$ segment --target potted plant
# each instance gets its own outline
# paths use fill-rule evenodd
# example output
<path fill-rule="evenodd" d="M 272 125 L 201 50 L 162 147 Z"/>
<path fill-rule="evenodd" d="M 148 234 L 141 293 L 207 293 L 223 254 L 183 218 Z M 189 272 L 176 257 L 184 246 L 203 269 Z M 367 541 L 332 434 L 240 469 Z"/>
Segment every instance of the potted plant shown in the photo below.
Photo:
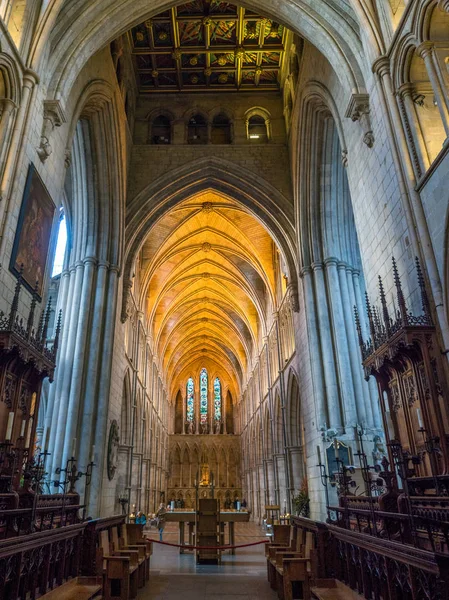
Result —
<path fill-rule="evenodd" d="M 297 495 L 293 496 L 293 505 L 295 512 L 297 516 L 309 517 L 310 513 L 310 501 L 308 493 L 308 486 L 307 479 L 308 478 L 304 477 L 301 483 L 301 487 Z"/>

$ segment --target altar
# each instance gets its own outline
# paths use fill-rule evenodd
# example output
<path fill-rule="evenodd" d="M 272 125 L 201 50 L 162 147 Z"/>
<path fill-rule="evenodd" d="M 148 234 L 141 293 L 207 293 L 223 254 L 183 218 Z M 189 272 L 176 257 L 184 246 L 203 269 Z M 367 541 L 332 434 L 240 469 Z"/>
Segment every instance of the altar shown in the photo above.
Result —
<path fill-rule="evenodd" d="M 185 550 L 185 525 L 187 522 L 188 530 L 188 545 L 195 545 L 194 532 L 196 516 L 195 511 L 191 510 L 176 509 L 166 513 L 166 522 L 179 522 L 179 534 L 180 554 L 184 554 Z M 250 513 L 247 511 L 239 511 L 222 509 L 220 512 L 220 545 L 226 545 L 225 538 L 225 524 L 228 523 L 228 545 L 235 545 L 235 522 L 249 522 Z M 231 548 L 230 553 L 235 555 L 235 550 Z"/>

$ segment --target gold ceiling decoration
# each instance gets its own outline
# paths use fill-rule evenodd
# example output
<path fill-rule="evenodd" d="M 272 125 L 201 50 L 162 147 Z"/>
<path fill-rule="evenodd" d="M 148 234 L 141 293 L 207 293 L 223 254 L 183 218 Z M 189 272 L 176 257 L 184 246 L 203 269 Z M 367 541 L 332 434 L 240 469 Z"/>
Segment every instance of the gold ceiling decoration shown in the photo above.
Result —
<path fill-rule="evenodd" d="M 251 215 L 233 200 L 210 191 L 199 194 L 183 202 L 173 209 L 152 228 L 142 249 L 140 262 L 142 293 L 146 301 L 147 318 L 155 344 L 155 351 L 160 358 L 171 396 L 184 386 L 189 374 L 205 366 L 212 373 L 217 373 L 236 399 L 239 395 L 244 379 L 260 346 L 275 303 L 275 244 L 263 226 Z"/>
<path fill-rule="evenodd" d="M 142 93 L 159 92 L 237 90 L 278 90 L 280 86 L 280 74 L 285 55 L 285 44 L 287 31 L 282 25 L 255 12 L 232 3 L 215 0 L 194 0 L 163 12 L 151 19 L 133 28 L 129 33 L 132 46 L 139 88 Z M 157 71 L 158 77 L 152 76 Z"/>

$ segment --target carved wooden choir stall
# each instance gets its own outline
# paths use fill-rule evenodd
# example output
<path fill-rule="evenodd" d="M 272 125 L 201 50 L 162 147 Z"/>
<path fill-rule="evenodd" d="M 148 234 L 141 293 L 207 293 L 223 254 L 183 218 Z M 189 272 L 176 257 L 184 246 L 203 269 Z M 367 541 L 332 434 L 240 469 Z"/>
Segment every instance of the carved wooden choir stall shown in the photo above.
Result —
<path fill-rule="evenodd" d="M 267 569 L 269 582 L 282 600 L 297 597 L 335 600 L 353 598 L 380 600 L 441 600 L 449 598 L 449 472 L 448 468 L 449 412 L 447 379 L 436 329 L 433 322 L 424 280 L 418 260 L 416 264 L 423 313 L 415 317 L 406 305 L 397 266 L 393 259 L 393 268 L 397 308 L 394 315 L 389 314 L 383 283 L 379 277 L 380 308 L 374 307 L 366 297 L 370 338 L 364 341 L 359 314 L 355 308 L 355 318 L 366 378 L 373 376 L 377 382 L 386 439 L 386 451 L 381 461 L 371 460 L 365 450 L 366 432 L 358 431 L 358 450 L 355 454 L 362 476 L 364 490 L 361 495 L 354 495 L 356 468 L 336 455 L 337 470 L 330 474 L 319 458 L 322 482 L 329 498 L 328 485 L 334 486 L 338 493 L 338 505 L 327 504 L 327 523 L 315 522 L 309 519 L 294 517 L 291 526 L 279 526 L 274 532 L 274 541 L 267 549 Z"/>
<path fill-rule="evenodd" d="M 144 539 L 141 525 L 126 525 L 124 516 L 85 522 L 85 512 L 74 485 L 84 475 L 88 487 L 92 475 L 93 463 L 89 463 L 86 474 L 78 472 L 76 458 L 72 457 L 58 471 L 59 480 L 45 482 L 60 493 L 44 493 L 46 450 L 36 446 L 36 426 L 42 383 L 46 377 L 53 379 L 61 325 L 61 314 L 57 320 L 54 339 L 49 342 L 47 335 L 51 314 L 51 300 L 42 314 L 36 329 L 34 324 L 38 298 L 36 290 L 33 295 L 28 317 L 25 322 L 19 315 L 19 303 L 23 281 L 20 273 L 9 315 L 0 313 L 0 597 L 10 600 L 39 597 L 60 600 L 120 597 L 125 600 L 136 596 L 138 587 L 142 587 L 149 578 L 151 543 Z"/>

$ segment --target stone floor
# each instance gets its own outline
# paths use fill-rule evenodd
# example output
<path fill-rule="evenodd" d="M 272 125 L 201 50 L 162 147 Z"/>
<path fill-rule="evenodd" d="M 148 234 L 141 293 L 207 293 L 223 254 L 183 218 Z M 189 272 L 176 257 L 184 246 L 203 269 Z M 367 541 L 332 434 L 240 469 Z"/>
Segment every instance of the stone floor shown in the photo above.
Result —
<path fill-rule="evenodd" d="M 237 550 L 233 557 L 228 552 L 222 553 L 222 565 L 197 565 L 192 553 L 180 555 L 176 548 L 155 545 L 151 563 L 151 576 L 147 586 L 138 594 L 138 600 L 230 600 L 234 598 L 238 600 L 273 600 L 278 597 L 269 587 L 266 577 L 266 566 L 263 546 L 256 546 Z M 259 526 L 253 523 L 236 524 L 236 543 L 248 543 L 265 539 L 265 535 Z M 168 523 L 164 533 L 164 541 L 177 543 L 178 527 L 177 523 Z M 150 537 L 156 539 L 156 534 L 151 532 Z"/>

